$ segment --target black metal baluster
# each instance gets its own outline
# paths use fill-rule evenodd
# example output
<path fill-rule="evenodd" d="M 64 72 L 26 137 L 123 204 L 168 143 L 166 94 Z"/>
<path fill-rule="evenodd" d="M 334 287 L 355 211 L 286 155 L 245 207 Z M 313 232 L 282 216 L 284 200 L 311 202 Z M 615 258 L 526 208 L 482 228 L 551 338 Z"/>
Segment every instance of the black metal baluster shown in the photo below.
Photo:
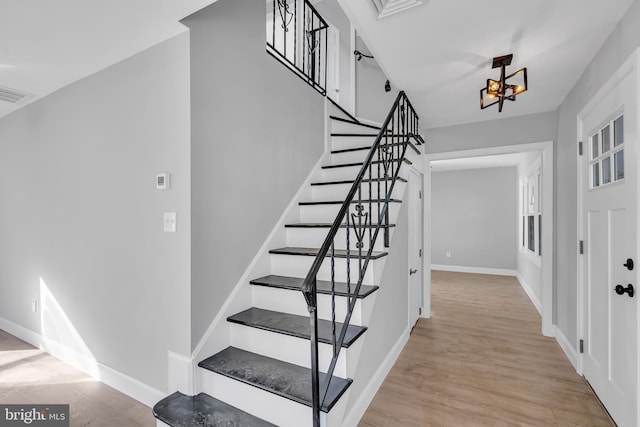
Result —
<path fill-rule="evenodd" d="M 331 249 L 331 299 L 332 321 L 332 336 L 333 354 L 337 356 L 338 352 L 336 345 L 336 330 L 335 307 L 335 252 L 335 244 L 336 243 L 332 242 Z"/>

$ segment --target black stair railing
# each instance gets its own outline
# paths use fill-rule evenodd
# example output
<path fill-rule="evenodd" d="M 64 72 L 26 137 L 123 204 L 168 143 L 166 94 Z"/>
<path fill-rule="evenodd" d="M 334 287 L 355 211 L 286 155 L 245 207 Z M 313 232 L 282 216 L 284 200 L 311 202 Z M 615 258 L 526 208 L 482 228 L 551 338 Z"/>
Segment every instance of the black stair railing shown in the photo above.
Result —
<path fill-rule="evenodd" d="M 326 94 L 327 74 L 328 24 L 308 0 L 270 0 L 267 4 L 267 52 L 276 58 L 322 94 Z"/>
<path fill-rule="evenodd" d="M 320 427 L 320 413 L 345 337 L 370 260 L 374 257 L 374 245 L 382 229 L 384 236 L 384 246 L 389 247 L 389 203 L 411 138 L 418 146 L 424 142 L 418 132 L 418 116 L 404 92 L 400 91 L 361 167 L 303 283 L 302 290 L 308 306 L 310 317 L 313 427 Z M 318 348 L 317 276 L 323 263 L 329 260 L 331 291 L 332 340 L 333 354 L 324 382 L 320 384 Z M 340 331 L 336 321 L 336 272 L 341 263 L 344 267 L 341 271 L 346 277 L 347 291 L 347 311 Z M 338 238 L 338 232 L 341 228 L 345 233 Z M 346 248 L 341 251 L 337 247 Z"/>

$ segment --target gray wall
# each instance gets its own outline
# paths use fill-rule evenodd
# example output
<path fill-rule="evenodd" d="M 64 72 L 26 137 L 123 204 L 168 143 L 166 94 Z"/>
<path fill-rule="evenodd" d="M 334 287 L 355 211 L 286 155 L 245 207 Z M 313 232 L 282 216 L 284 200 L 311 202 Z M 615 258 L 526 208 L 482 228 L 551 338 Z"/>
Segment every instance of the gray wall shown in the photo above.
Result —
<path fill-rule="evenodd" d="M 577 168 L 576 145 L 577 138 L 576 119 L 577 115 L 586 104 L 626 60 L 640 44 L 640 3 L 635 1 L 616 28 L 596 55 L 558 109 L 558 123 L 556 161 L 556 239 L 557 243 L 556 254 L 556 310 L 555 317 L 557 325 L 570 343 L 577 345 L 576 304 L 577 281 L 576 272 L 577 266 L 576 243 L 578 238 L 576 229 L 577 205 Z"/>
<path fill-rule="evenodd" d="M 427 154 L 501 146 L 551 141 L 555 140 L 556 134 L 556 112 L 548 112 L 529 115 L 461 125 L 427 129 L 425 135 L 427 140 L 426 149 Z"/>
<path fill-rule="evenodd" d="M 191 120 L 192 214 L 192 245 L 191 340 L 195 347 L 288 204 L 323 152 L 324 146 L 324 98 L 289 70 L 265 52 L 265 6 L 256 7 L 256 1 L 221 0 L 183 20 L 191 30 Z"/>
<path fill-rule="evenodd" d="M 431 181 L 432 225 L 432 263 L 438 265 L 515 270 L 517 266 L 516 254 L 517 250 L 517 223 L 518 189 L 517 168 L 509 167 L 433 172 Z M 446 251 L 451 251 L 451 258 L 445 258 Z"/>
<path fill-rule="evenodd" d="M 3 318 L 94 358 L 99 362 L 160 390 L 167 390 L 167 351 L 188 354 L 190 347 L 189 333 L 190 275 L 189 65 L 188 34 L 184 33 L 122 62 L 75 83 L 0 120 L 0 314 Z M 177 233 L 162 232 L 162 216 L 165 211 L 177 212 Z M 155 174 L 169 171 L 172 176 L 172 190 L 159 192 L 155 187 Z M 31 299 L 39 299 L 38 313 L 31 313 Z M 41 279 L 48 289 L 41 293 Z"/>
<path fill-rule="evenodd" d="M 356 61 L 355 75 L 356 83 L 356 113 L 357 117 L 381 123 L 384 121 L 396 98 L 399 91 L 392 83 L 390 92 L 385 92 L 384 87 L 387 78 L 375 60 L 364 57 L 361 61 Z M 372 54 L 359 36 L 356 39 L 356 49 L 368 55 Z"/>

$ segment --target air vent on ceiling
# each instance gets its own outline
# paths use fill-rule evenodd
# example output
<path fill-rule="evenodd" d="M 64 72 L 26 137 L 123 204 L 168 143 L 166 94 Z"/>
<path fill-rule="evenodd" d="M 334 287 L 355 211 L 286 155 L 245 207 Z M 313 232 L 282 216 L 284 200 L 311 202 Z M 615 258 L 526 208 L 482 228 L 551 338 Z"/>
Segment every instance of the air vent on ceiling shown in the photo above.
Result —
<path fill-rule="evenodd" d="M 15 104 L 21 101 L 29 96 L 29 94 L 11 88 L 5 87 L 0 86 L 0 101 L 3 101 Z"/>
<path fill-rule="evenodd" d="M 378 11 L 378 17 L 383 18 L 388 16 L 408 9 L 422 4 L 422 0 L 372 0 L 375 6 Z"/>

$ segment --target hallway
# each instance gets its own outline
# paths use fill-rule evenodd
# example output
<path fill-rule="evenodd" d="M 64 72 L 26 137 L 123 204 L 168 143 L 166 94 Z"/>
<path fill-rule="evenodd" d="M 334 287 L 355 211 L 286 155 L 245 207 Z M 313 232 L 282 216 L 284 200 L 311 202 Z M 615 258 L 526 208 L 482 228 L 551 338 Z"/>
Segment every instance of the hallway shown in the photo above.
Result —
<path fill-rule="evenodd" d="M 613 425 L 586 383 L 576 372 L 555 340 L 541 335 L 539 315 L 516 279 L 511 277 L 432 271 L 432 319 L 419 319 L 405 348 L 360 422 L 359 427 L 430 426 L 608 426 Z"/>

